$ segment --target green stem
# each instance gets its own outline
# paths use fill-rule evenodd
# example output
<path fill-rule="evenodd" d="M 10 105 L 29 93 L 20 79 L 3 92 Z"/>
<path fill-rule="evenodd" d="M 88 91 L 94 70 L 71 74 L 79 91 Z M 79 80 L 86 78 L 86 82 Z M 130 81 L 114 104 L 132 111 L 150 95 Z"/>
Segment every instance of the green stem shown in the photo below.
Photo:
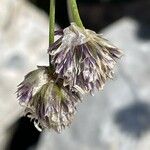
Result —
<path fill-rule="evenodd" d="M 50 47 L 52 43 L 53 45 L 54 41 L 54 37 L 55 25 L 55 0 L 50 0 L 49 15 L 49 45 Z M 49 66 L 51 66 L 51 57 L 49 54 Z"/>
<path fill-rule="evenodd" d="M 80 17 L 77 5 L 76 0 L 68 0 L 68 4 L 69 6 L 68 7 L 70 8 L 67 8 L 71 10 L 67 10 L 71 13 L 70 16 L 71 16 L 73 20 L 77 25 L 78 26 L 82 28 L 84 28 L 83 24 Z"/>
<path fill-rule="evenodd" d="M 67 5 L 68 15 L 70 22 L 73 22 L 74 18 L 73 20 L 73 15 L 71 11 L 70 4 L 71 6 L 70 1 L 71 0 L 67 0 Z"/>
<path fill-rule="evenodd" d="M 49 17 L 49 45 L 53 44 L 54 42 L 54 37 L 55 23 L 55 0 L 50 0 L 50 4 Z"/>

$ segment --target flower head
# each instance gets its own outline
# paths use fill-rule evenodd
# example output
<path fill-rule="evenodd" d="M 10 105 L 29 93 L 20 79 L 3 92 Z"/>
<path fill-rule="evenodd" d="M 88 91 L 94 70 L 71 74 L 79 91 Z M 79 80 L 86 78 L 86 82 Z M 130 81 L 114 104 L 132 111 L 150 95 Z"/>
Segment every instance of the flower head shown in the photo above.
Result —
<path fill-rule="evenodd" d="M 80 101 L 80 97 L 78 93 L 70 91 L 67 87 L 62 86 L 60 83 L 56 83 L 51 75 L 50 71 L 48 67 L 39 67 L 38 69 L 33 71 L 26 75 L 24 80 L 19 86 L 17 92 L 19 101 L 25 108 L 25 114 L 36 121 L 37 121 L 39 127 L 44 128 L 53 129 L 59 133 L 62 129 L 71 124 L 73 118 L 76 111 L 76 106 L 79 101 Z"/>
<path fill-rule="evenodd" d="M 71 24 L 71 25 L 63 30 L 63 32 L 56 32 L 60 35 L 60 37 L 55 43 L 51 45 L 48 51 L 48 52 L 51 56 L 51 62 L 53 65 L 55 69 L 55 71 L 58 75 L 58 77 L 64 79 L 63 85 L 66 86 L 70 86 L 70 88 L 75 89 L 83 93 L 93 92 L 96 89 L 100 90 L 101 89 L 102 89 L 107 79 L 108 78 L 112 78 L 113 76 L 113 69 L 116 63 L 116 59 L 120 58 L 122 54 L 120 50 L 109 42 L 108 40 L 104 39 L 101 35 L 97 34 L 93 31 L 86 29 L 81 28 L 79 27 L 74 23 Z"/>

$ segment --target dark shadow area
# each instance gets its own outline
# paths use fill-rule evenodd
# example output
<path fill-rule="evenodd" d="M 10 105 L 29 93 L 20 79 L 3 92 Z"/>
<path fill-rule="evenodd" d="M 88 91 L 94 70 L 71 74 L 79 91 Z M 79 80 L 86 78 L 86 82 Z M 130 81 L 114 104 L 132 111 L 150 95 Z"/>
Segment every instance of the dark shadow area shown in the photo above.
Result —
<path fill-rule="evenodd" d="M 59 0 L 59 4 L 56 0 L 56 22 L 61 26 L 59 27 L 64 28 L 68 26 L 69 24 L 68 16 L 67 11 L 67 7 L 66 0 Z M 47 0 L 27 0 L 29 1 L 35 5 L 39 8 L 43 10 L 44 11 L 49 15 L 49 2 L 51 1 Z"/>
<path fill-rule="evenodd" d="M 129 5 L 129 7 L 126 7 L 125 12 L 126 15 L 131 17 L 135 19 L 137 22 L 138 20 L 139 26 L 139 27 L 137 31 L 137 37 L 139 37 L 141 39 L 145 40 L 150 39 L 150 0 L 140 0 L 135 3 L 131 3 L 133 4 Z"/>
<path fill-rule="evenodd" d="M 143 23 L 139 24 L 139 28 L 137 34 L 138 37 L 144 40 L 149 40 L 150 38 L 150 24 L 141 24 Z"/>
<path fill-rule="evenodd" d="M 139 138 L 140 137 L 149 130 L 150 130 L 150 106 L 148 104 L 144 103 L 135 103 L 117 112 L 115 117 L 115 121 L 121 130 L 121 131 L 130 135 L 133 137 Z"/>
<path fill-rule="evenodd" d="M 35 144 L 37 144 L 40 137 L 40 135 L 41 133 L 35 128 L 33 123 L 30 119 L 26 117 L 23 117 L 21 118 L 14 124 L 15 128 L 13 132 L 13 134 L 10 140 L 7 145 L 6 150 L 30 150 L 28 149 L 37 145 Z M 14 129 L 9 129 L 12 130 Z M 33 150 L 33 148 L 31 149 Z"/>
<path fill-rule="evenodd" d="M 111 0 L 107 1 L 99 0 L 80 0 L 78 1 L 77 1 L 80 13 L 83 23 L 86 27 L 96 31 L 98 31 L 118 19 L 123 16 L 123 10 L 122 8 L 124 4 L 130 0 Z M 56 0 L 56 22 L 63 28 L 67 27 L 69 24 L 68 14 L 67 13 L 66 0 Z M 39 8 L 43 10 L 48 14 L 49 12 L 49 0 L 43 0 L 45 1 L 37 0 L 29 0 L 30 2 L 34 4 Z M 131 0 L 129 1 L 133 1 L 135 0 Z"/>
<path fill-rule="evenodd" d="M 139 28 L 137 32 L 137 36 L 140 38 L 145 39 L 149 39 L 150 37 L 149 27 L 150 23 L 150 10 L 149 12 L 150 5 L 150 1 L 148 0 L 106 0 L 108 1 L 102 0 L 78 0 L 78 5 L 83 23 L 85 27 L 96 31 L 97 32 L 104 28 L 105 27 L 123 17 L 128 16 L 137 20 L 139 24 Z M 56 0 L 56 21 L 60 26 L 62 28 L 66 28 L 69 24 L 68 15 L 67 13 L 66 0 Z M 39 8 L 43 10 L 48 14 L 49 12 L 49 0 L 43 0 L 45 1 L 39 0 L 28 0 Z"/>

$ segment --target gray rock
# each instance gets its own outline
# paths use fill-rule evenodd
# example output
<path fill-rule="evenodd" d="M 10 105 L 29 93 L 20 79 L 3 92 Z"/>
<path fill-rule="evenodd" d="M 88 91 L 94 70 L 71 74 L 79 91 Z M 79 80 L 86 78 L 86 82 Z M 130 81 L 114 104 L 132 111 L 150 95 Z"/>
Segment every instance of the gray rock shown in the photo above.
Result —
<path fill-rule="evenodd" d="M 6 140 L 9 136 L 8 129 L 22 114 L 22 110 L 17 101 L 15 92 L 18 84 L 23 80 L 25 74 L 33 69 L 35 69 L 37 65 L 44 65 L 48 64 L 48 58 L 46 54 L 48 46 L 48 16 L 30 4 L 25 1 L 21 0 L 0 0 L 0 19 L 1 17 L 0 26 L 0 52 L 1 50 L 0 59 L 0 122 L 1 120 L 0 127 L 0 150 L 4 150 L 3 146 L 5 145 Z"/>
<path fill-rule="evenodd" d="M 129 18 L 124 18 L 105 29 L 102 33 L 117 45 L 123 49 L 125 54 L 116 69 L 115 78 L 111 81 L 108 82 L 103 91 L 99 92 L 96 92 L 94 97 L 87 95 L 84 99 L 83 103 L 79 106 L 77 115 L 71 127 L 67 129 L 61 134 L 57 134 L 53 132 L 44 131 L 38 145 L 37 150 L 45 150 L 49 149 L 60 150 L 77 150 L 136 150 L 149 150 L 150 146 L 149 142 L 150 138 L 150 109 L 149 105 L 150 89 L 150 54 L 149 50 L 150 44 L 150 39 L 144 40 L 137 35 L 139 25 L 136 21 Z M 46 53 L 48 45 L 48 20 L 46 15 L 38 10 L 33 6 L 22 0 L 1 0 L 0 11 L 0 16 L 1 20 L 0 25 L 0 48 L 1 52 L 0 67 L 0 118 L 1 122 L 0 127 L 0 146 L 2 150 L 6 140 L 9 135 L 7 131 L 10 126 L 22 113 L 22 109 L 18 104 L 14 93 L 16 89 L 16 85 L 22 80 L 25 74 L 36 67 L 36 65 L 44 65 L 48 64 L 48 59 Z M 150 30 L 142 30 L 144 32 Z"/>
<path fill-rule="evenodd" d="M 105 29 L 102 33 L 117 45 L 123 49 L 124 55 L 120 63 L 117 67 L 117 72 L 114 79 L 108 82 L 103 91 L 95 93 L 94 97 L 88 95 L 78 109 L 78 113 L 71 127 L 67 129 L 60 135 L 52 132 L 45 131 L 42 136 L 41 140 L 37 149 L 40 150 L 54 149 L 57 150 L 70 150 L 68 149 L 77 150 L 122 150 L 150 150 L 150 145 L 148 141 L 150 140 L 150 107 L 149 102 L 150 92 L 150 70 L 149 66 L 150 54 L 149 50 L 150 44 L 150 40 L 144 41 L 137 37 L 136 33 L 138 29 L 138 23 L 130 18 L 124 18 Z"/>

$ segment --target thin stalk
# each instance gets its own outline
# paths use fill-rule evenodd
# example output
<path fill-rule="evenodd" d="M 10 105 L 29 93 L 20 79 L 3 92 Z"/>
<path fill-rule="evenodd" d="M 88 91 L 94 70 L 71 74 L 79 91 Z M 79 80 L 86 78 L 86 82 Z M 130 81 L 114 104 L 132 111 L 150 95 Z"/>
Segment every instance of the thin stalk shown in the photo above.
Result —
<path fill-rule="evenodd" d="M 50 7 L 49 12 L 49 46 L 52 46 L 50 45 L 54 43 L 54 38 L 55 24 L 55 0 L 50 0 L 50 5 L 49 9 Z M 50 66 L 51 64 L 50 61 L 51 63 L 51 58 L 49 54 L 49 62 Z"/>
<path fill-rule="evenodd" d="M 72 12 L 71 11 L 71 7 L 70 9 L 71 3 L 70 5 L 70 0 L 67 0 L 67 7 L 68 13 L 69 21 L 72 22 L 74 21 Z"/>
<path fill-rule="evenodd" d="M 49 45 L 53 44 L 54 42 L 54 37 L 55 23 L 55 0 L 50 0 L 50 4 L 49 17 Z"/>
<path fill-rule="evenodd" d="M 69 8 L 68 12 L 70 13 L 69 17 L 70 15 L 72 20 L 71 21 L 73 20 L 77 25 L 78 26 L 82 28 L 84 28 L 83 24 L 80 17 L 79 12 L 77 5 L 76 0 L 68 0 L 68 10 Z"/>

